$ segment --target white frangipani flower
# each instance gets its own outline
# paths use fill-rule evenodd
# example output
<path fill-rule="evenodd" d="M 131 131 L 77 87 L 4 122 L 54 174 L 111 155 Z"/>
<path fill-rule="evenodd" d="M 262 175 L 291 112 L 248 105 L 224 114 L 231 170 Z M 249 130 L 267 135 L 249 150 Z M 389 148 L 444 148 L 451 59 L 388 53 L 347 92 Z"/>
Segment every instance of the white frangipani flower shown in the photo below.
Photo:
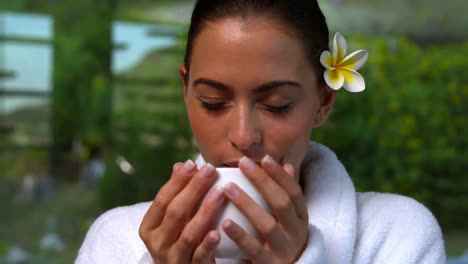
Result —
<path fill-rule="evenodd" d="M 320 59 L 321 64 L 325 67 L 324 77 L 327 84 L 331 89 L 337 90 L 342 87 L 351 92 L 362 92 L 365 88 L 365 82 L 362 76 L 357 71 L 366 63 L 368 56 L 368 52 L 365 50 L 358 50 L 346 56 L 347 45 L 346 40 L 341 33 L 337 32 L 334 37 L 333 42 L 333 49 L 331 54 L 328 50 L 322 52 Z"/>

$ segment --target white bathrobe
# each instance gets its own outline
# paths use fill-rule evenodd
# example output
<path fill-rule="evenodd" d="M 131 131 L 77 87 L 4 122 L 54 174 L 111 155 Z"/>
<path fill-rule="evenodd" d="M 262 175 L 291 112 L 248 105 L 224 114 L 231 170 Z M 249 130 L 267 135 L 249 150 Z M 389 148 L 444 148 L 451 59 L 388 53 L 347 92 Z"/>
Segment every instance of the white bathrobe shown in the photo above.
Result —
<path fill-rule="evenodd" d="M 302 172 L 305 177 L 305 197 L 307 202 L 309 215 L 309 238 L 307 246 L 297 263 L 318 264 L 335 263 L 339 264 L 352 263 L 366 264 L 373 263 L 446 263 L 444 244 L 440 228 L 432 213 L 417 201 L 407 197 L 393 194 L 373 193 L 356 193 L 352 182 L 344 167 L 333 152 L 323 145 L 311 142 L 305 159 L 302 166 Z M 151 257 L 138 233 L 139 226 L 151 202 L 145 202 L 129 206 L 115 208 L 101 215 L 92 225 L 80 249 L 75 263 L 152 263 Z M 217 260 L 217 263 L 238 263 L 234 260 Z M 201 166 L 204 162 L 200 155 L 196 165 Z"/>

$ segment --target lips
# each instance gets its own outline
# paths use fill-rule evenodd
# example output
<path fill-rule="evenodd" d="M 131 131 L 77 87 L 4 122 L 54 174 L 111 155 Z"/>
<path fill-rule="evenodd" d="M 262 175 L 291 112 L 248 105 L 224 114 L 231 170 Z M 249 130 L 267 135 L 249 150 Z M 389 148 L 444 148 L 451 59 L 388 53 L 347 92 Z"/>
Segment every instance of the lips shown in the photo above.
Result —
<path fill-rule="evenodd" d="M 222 167 L 228 167 L 235 168 L 239 167 L 238 164 L 239 166 L 239 161 L 234 161 L 230 162 L 224 163 L 223 162 Z"/>
<path fill-rule="evenodd" d="M 223 167 L 238 168 L 239 166 L 239 161 L 232 161 L 230 162 L 224 163 L 220 166 Z M 259 161 L 254 161 L 257 165 L 261 166 L 261 162 Z"/>

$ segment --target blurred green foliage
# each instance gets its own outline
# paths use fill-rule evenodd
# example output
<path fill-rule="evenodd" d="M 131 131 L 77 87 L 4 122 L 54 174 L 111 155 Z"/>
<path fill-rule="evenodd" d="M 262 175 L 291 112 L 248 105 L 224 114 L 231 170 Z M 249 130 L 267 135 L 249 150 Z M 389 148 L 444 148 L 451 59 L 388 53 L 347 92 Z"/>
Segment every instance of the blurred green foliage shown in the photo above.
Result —
<path fill-rule="evenodd" d="M 103 208 L 109 208 L 144 201 L 152 200 L 159 189 L 170 177 L 173 164 L 193 157 L 196 151 L 191 141 L 191 130 L 186 117 L 183 99 L 182 84 L 178 76 L 178 66 L 182 59 L 184 46 L 181 40 L 178 45 L 151 53 L 138 65 L 128 72 L 123 73 L 116 77 L 114 89 L 114 107 L 112 127 L 112 143 L 106 155 L 107 171 L 99 186 L 99 197 Z M 119 167 L 117 159 L 121 157 L 126 159 L 134 169 L 133 173 L 127 173 Z M 133 83 L 121 81 L 127 79 L 133 80 Z"/>
<path fill-rule="evenodd" d="M 70 179 L 77 178 L 75 171 L 66 170 L 72 164 L 64 158 L 72 149 L 74 140 L 81 140 L 88 155 L 92 155 L 96 152 L 100 152 L 106 143 L 110 133 L 111 100 L 112 96 L 111 81 L 111 56 L 113 48 L 112 37 L 112 25 L 114 13 L 115 3 L 110 0 L 96 2 L 88 0 L 80 1 L 65 0 L 50 7 L 54 20 L 54 61 L 52 103 L 52 164 L 51 168 L 53 176 Z"/>
<path fill-rule="evenodd" d="M 314 133 L 313 138 L 331 147 L 342 161 L 353 179 L 358 190 L 399 193 L 415 198 L 429 207 L 444 226 L 457 227 L 466 227 L 466 212 L 468 212 L 468 179 L 465 174 L 468 168 L 468 124 L 466 120 L 468 113 L 468 76 L 466 72 L 468 65 L 468 44 L 427 47 L 423 49 L 403 38 L 382 38 L 374 39 L 355 36 L 351 38 L 351 49 L 364 48 L 369 51 L 369 62 L 361 71 L 366 80 L 366 91 L 361 94 L 353 94 L 342 91 L 339 92 L 332 117 L 325 126 Z"/>
<path fill-rule="evenodd" d="M 448 43 L 459 42 L 468 39 L 468 32 L 465 27 L 468 23 L 468 17 L 463 14 L 468 7 L 468 2 L 463 0 L 447 0 L 443 1 L 435 0 L 395 0 L 391 1 L 381 0 L 318 0 L 319 4 L 327 19 L 328 24 L 332 32 L 336 31 L 347 32 L 360 32 L 372 36 L 404 35 L 411 39 L 420 43 Z"/>

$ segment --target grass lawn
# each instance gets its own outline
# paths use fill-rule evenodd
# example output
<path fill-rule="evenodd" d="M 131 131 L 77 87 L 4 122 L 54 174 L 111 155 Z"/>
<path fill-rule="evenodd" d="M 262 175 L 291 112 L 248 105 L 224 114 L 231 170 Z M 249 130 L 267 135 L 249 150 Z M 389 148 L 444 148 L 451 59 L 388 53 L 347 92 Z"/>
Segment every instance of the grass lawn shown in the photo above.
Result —
<path fill-rule="evenodd" d="M 12 192 L 6 195 L 2 192 L 1 196 L 2 201 L 2 212 L 9 212 L 3 213 L 0 218 L 1 222 L 0 231 L 0 262 L 2 262 L 2 258 L 7 255 L 12 245 L 18 246 L 25 250 L 31 257 L 27 263 L 72 263 L 74 259 L 88 228 L 96 216 L 102 213 L 98 206 L 96 193 L 90 190 L 86 190 L 77 185 L 67 185 L 59 188 L 59 190 L 48 199 L 44 201 L 35 203 L 28 203 L 16 198 L 16 194 Z M 56 232 L 64 243 L 66 248 L 61 252 L 46 252 L 40 249 L 40 241 L 43 236 L 50 232 Z"/>

